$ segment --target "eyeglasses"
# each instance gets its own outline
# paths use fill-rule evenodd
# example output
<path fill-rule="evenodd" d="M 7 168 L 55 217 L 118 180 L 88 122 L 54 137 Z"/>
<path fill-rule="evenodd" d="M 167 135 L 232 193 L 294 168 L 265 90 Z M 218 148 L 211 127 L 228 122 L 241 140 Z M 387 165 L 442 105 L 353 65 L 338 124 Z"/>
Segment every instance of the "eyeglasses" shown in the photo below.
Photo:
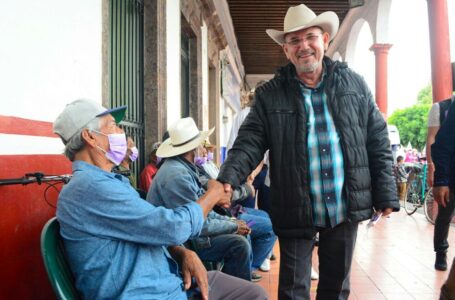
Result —
<path fill-rule="evenodd" d="M 288 44 L 292 46 L 296 46 L 301 44 L 303 42 L 307 42 L 310 44 L 316 42 L 321 35 L 322 34 L 310 34 L 302 38 L 292 38 L 288 41 L 286 41 L 286 44 Z"/>

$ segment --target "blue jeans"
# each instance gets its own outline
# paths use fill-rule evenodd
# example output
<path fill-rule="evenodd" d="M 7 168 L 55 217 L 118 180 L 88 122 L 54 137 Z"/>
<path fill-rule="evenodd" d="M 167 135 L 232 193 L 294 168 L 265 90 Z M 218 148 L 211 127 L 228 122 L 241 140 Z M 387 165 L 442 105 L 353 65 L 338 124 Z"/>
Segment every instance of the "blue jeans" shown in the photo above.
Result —
<path fill-rule="evenodd" d="M 250 236 L 253 255 L 252 267 L 254 270 L 258 269 L 263 262 L 271 252 L 277 238 L 273 231 L 272 224 L 269 215 L 264 211 L 256 209 L 248 208 L 242 208 L 245 212 L 240 214 L 237 218 L 246 222 L 255 222 L 250 226 L 251 232 Z"/>
<path fill-rule="evenodd" d="M 252 255 L 250 243 L 244 236 L 236 234 L 224 234 L 216 236 L 210 237 L 210 247 L 201 249 L 196 249 L 196 252 L 201 260 L 217 261 L 219 262 L 224 260 L 224 266 L 222 270 L 226 274 L 247 280 L 251 280 L 251 271 Z"/>

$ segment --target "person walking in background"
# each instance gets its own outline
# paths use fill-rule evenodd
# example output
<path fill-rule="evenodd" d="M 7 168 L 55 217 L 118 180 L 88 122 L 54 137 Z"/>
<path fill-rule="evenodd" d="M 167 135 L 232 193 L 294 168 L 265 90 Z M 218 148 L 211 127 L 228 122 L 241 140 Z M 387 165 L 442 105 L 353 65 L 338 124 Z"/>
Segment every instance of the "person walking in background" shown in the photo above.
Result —
<path fill-rule="evenodd" d="M 455 202 L 455 115 L 455 107 L 453 101 L 449 108 L 447 116 L 435 137 L 435 141 L 431 147 L 431 158 L 434 164 L 435 170 L 434 169 L 433 192 L 434 199 L 439 205 L 443 209 L 443 213 L 450 211 L 454 212 Z M 455 299 L 455 261 L 454 259 L 448 279 L 441 289 L 441 299 Z M 437 251 L 436 263 L 446 263 L 436 266 L 439 271 L 445 267 L 447 270 L 447 255 L 448 243 L 444 245 L 446 252 L 439 252 L 440 256 L 444 255 L 438 262 L 438 253 Z M 447 225 L 447 232 L 444 232 L 447 240 L 448 229 Z M 449 219 L 453 216 L 453 212 Z"/>
<path fill-rule="evenodd" d="M 449 226 L 455 210 L 455 205 L 451 204 L 442 206 L 438 201 L 438 214 L 435 221 L 434 232 L 434 250 L 436 254 L 435 265 L 434 264 L 435 269 L 443 271 L 447 269 L 447 250 L 449 246 L 448 239 Z M 433 104 L 428 116 L 428 129 L 426 146 L 427 170 L 427 182 L 430 187 L 433 186 L 434 179 L 435 166 L 432 159 L 432 145 L 435 141 L 435 138 L 441 126 L 445 123 L 451 103 L 453 102 L 454 96 L 450 98 Z M 452 62 L 452 88 L 455 92 L 455 62 Z"/>
<path fill-rule="evenodd" d="M 289 8 L 284 19 L 284 31 L 269 29 L 267 34 L 283 48 L 285 54 L 291 63 L 278 70 L 274 78 L 255 90 L 255 103 L 239 130 L 236 140 L 221 168 L 218 180 L 224 184 L 226 191 L 240 184 L 240 179 L 248 175 L 263 159 L 265 151 L 269 149 L 271 196 L 272 200 L 271 215 L 274 231 L 279 239 L 281 256 L 278 293 L 278 299 L 310 299 L 310 289 L 311 259 L 315 233 L 319 232 L 319 279 L 316 299 L 348 299 L 350 291 L 350 271 L 359 222 L 370 218 L 375 211 L 386 216 L 399 209 L 395 182 L 392 172 L 393 160 L 388 135 L 387 125 L 372 96 L 365 81 L 342 62 L 332 60 L 324 55 L 329 43 L 338 31 L 339 21 L 335 12 L 325 12 L 318 16 L 304 4 Z"/>
<path fill-rule="evenodd" d="M 404 163 L 404 159 L 402 155 L 397 157 L 396 176 L 397 186 L 398 190 L 399 200 L 400 200 L 404 201 L 406 197 L 406 189 L 408 177 L 408 173 L 406 171 Z"/>

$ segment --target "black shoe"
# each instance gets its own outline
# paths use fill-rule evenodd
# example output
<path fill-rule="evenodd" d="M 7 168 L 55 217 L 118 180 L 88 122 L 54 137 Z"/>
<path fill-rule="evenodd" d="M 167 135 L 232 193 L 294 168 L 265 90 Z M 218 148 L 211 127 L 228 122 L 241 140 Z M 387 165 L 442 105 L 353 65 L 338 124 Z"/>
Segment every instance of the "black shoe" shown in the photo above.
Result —
<path fill-rule="evenodd" d="M 441 271 L 446 271 L 447 269 L 447 256 L 446 252 L 438 252 L 440 253 L 436 253 L 435 269 Z"/>
<path fill-rule="evenodd" d="M 270 259 L 272 261 L 276 260 L 276 256 L 272 253 Z"/>

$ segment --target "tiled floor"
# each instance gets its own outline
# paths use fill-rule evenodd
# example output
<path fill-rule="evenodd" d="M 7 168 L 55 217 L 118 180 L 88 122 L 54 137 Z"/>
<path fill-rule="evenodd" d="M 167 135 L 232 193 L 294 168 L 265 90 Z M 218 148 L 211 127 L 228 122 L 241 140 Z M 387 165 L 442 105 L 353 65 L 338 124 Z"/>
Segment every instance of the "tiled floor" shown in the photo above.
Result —
<path fill-rule="evenodd" d="M 433 227 L 422 214 L 416 213 L 412 216 L 407 216 L 403 209 L 399 212 L 394 214 L 389 218 L 382 218 L 378 224 L 367 232 L 366 227 L 367 221 L 360 225 L 358 235 L 351 276 L 351 295 L 349 299 L 356 300 L 395 299 L 403 300 L 412 299 L 432 300 L 439 298 L 439 290 L 448 275 L 448 271 L 443 272 L 434 270 L 434 255 L 432 243 L 433 233 Z M 277 242 L 274 252 L 278 259 L 271 262 L 271 271 L 266 273 L 261 272 L 263 279 L 258 283 L 268 291 L 271 300 L 277 299 L 278 274 L 279 266 L 279 246 Z M 455 228 L 451 226 L 448 240 L 452 242 L 453 247 L 449 248 L 448 259 L 450 265 L 455 255 Z M 311 298 L 315 300 L 317 281 L 312 281 Z M 316 248 L 313 257 L 313 264 L 316 270 L 318 265 Z"/>

